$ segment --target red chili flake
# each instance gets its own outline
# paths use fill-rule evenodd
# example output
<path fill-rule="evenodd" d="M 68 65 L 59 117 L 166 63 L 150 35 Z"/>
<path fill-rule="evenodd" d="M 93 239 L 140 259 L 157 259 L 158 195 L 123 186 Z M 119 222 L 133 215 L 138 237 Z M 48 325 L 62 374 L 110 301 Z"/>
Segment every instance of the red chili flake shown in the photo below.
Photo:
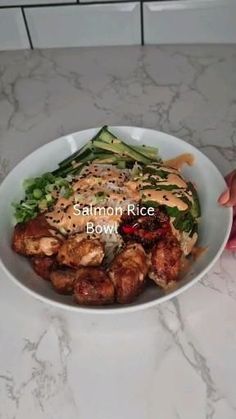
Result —
<path fill-rule="evenodd" d="M 134 234 L 137 229 L 138 228 L 131 226 L 127 225 L 123 225 L 125 226 L 122 226 L 122 229 L 125 234 Z"/>

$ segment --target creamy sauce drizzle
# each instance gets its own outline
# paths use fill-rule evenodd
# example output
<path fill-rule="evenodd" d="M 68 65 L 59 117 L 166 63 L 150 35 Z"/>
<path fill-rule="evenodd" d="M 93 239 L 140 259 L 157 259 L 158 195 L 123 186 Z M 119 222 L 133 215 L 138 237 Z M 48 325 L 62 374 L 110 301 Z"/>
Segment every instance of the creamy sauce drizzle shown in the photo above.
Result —
<path fill-rule="evenodd" d="M 167 177 L 162 177 L 157 173 L 146 175 L 146 174 L 137 180 L 131 179 L 128 171 L 97 164 L 92 164 L 86 168 L 72 185 L 74 192 L 72 196 L 67 199 L 62 197 L 58 199 L 52 211 L 46 214 L 48 222 L 54 227 L 65 233 L 83 232 L 88 221 L 97 224 L 110 224 L 119 223 L 121 215 L 97 214 L 95 215 L 75 214 L 74 204 L 80 204 L 81 208 L 86 205 L 96 207 L 112 206 L 113 207 L 122 206 L 123 210 L 127 209 L 129 203 L 136 204 L 145 196 L 145 200 L 155 201 L 162 205 L 166 205 L 170 207 L 176 207 L 181 211 L 187 210 L 188 206 L 180 197 L 186 196 L 191 202 L 192 198 L 186 191 L 188 185 L 181 176 L 179 169 L 183 163 L 193 164 L 193 156 L 189 154 L 185 154 L 166 162 L 165 164 L 171 163 L 172 167 L 163 165 L 157 166 L 149 166 L 167 173 Z M 172 185 L 176 187 L 175 189 L 170 191 L 166 190 L 142 189 L 148 183 L 148 175 L 155 179 L 157 187 Z M 105 196 L 105 201 L 98 203 L 94 199 L 99 193 Z"/>
<path fill-rule="evenodd" d="M 167 179 L 161 182 L 161 185 L 175 185 L 179 187 L 180 188 L 186 188 L 187 186 L 186 182 L 179 176 L 175 174 L 171 174 L 169 175 L 168 175 Z"/>
<path fill-rule="evenodd" d="M 143 192 L 147 200 L 153 201 L 157 201 L 160 205 L 166 205 L 172 207 L 176 207 L 181 211 L 185 210 L 189 207 L 186 203 L 169 191 L 158 191 L 151 189 L 145 189 Z"/>
<path fill-rule="evenodd" d="M 185 153 L 180 155 L 175 158 L 167 160 L 164 162 L 166 165 L 178 170 L 180 170 L 181 169 L 183 165 L 188 164 L 186 165 L 192 166 L 194 163 L 195 159 L 193 155 L 189 153 Z"/>

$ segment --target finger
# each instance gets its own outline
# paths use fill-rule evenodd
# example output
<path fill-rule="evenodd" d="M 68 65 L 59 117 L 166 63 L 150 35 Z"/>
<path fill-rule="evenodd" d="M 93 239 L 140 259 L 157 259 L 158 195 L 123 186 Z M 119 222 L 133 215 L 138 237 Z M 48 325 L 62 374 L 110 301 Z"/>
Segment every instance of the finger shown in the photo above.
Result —
<path fill-rule="evenodd" d="M 222 205 L 224 205 L 229 201 L 230 197 L 230 193 L 229 189 L 225 191 L 220 195 L 219 199 L 218 197 L 218 202 Z"/>
<path fill-rule="evenodd" d="M 226 245 L 226 249 L 233 251 L 236 251 L 236 240 L 235 238 L 233 239 L 228 241 Z"/>
<path fill-rule="evenodd" d="M 236 216 L 235 218 L 234 216 L 233 221 L 230 234 L 229 239 L 229 240 L 236 239 Z"/>
<path fill-rule="evenodd" d="M 236 177 L 234 177 L 231 182 L 230 189 L 230 197 L 226 204 L 228 206 L 235 206 L 236 204 Z"/>
<path fill-rule="evenodd" d="M 228 186 L 230 186 L 234 177 L 235 177 L 236 173 L 235 169 L 234 171 L 230 172 L 229 174 L 225 176 L 225 180 Z"/>
<path fill-rule="evenodd" d="M 229 187 L 229 189 L 228 189 L 222 193 L 218 199 L 219 204 L 224 205 L 226 205 L 230 199 L 230 189 L 233 182 L 236 178 L 236 170 L 234 170 L 225 177 L 225 180 L 227 184 Z M 230 202 L 229 206 L 233 205 Z"/>

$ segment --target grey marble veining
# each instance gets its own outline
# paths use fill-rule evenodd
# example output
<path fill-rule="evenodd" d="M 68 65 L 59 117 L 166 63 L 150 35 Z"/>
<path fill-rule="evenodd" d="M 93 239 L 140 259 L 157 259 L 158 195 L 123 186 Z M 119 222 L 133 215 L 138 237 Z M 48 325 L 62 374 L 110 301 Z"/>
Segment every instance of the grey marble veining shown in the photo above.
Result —
<path fill-rule="evenodd" d="M 207 276 L 195 286 L 177 298 L 158 307 L 139 313 L 111 317 L 80 315 L 55 309 L 33 299 L 18 288 L 1 272 L 0 293 L 0 419 L 47 419 L 236 419 L 236 326 L 236 300 L 235 255 L 225 252 Z M 17 162 L 39 146 L 63 134 L 104 124 L 133 125 L 155 128 L 178 136 L 195 145 L 210 157 L 224 174 L 236 165 L 236 46 L 183 46 L 98 48 L 16 52 L 0 53 L 0 175 L 2 179 Z"/>

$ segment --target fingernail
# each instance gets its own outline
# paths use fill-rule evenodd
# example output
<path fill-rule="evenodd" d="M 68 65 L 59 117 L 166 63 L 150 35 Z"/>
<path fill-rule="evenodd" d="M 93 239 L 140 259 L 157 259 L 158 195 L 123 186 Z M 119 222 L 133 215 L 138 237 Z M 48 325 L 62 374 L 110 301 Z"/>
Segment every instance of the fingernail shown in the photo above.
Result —
<path fill-rule="evenodd" d="M 228 189 L 227 191 L 223 192 L 220 196 L 218 200 L 219 203 L 223 205 L 225 205 L 229 199 L 230 198 L 230 194 Z"/>

